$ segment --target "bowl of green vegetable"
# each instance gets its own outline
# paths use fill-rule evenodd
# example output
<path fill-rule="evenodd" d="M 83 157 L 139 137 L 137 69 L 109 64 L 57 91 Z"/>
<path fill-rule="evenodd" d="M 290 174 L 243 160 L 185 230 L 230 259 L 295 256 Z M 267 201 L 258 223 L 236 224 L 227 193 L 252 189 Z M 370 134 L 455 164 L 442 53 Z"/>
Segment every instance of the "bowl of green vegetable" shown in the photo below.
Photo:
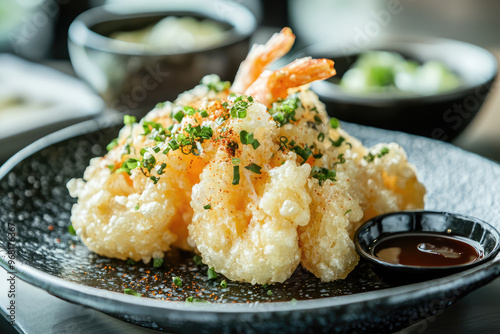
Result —
<path fill-rule="evenodd" d="M 343 120 L 387 129 L 398 130 L 446 141 L 451 141 L 466 128 L 479 111 L 489 92 L 498 71 L 496 58 L 488 51 L 475 45 L 453 40 L 430 38 L 391 38 L 363 48 L 346 49 L 324 44 L 309 46 L 296 56 L 308 55 L 333 59 L 337 72 L 336 76 L 326 81 L 316 82 L 312 86 L 326 105 L 330 115 Z"/>

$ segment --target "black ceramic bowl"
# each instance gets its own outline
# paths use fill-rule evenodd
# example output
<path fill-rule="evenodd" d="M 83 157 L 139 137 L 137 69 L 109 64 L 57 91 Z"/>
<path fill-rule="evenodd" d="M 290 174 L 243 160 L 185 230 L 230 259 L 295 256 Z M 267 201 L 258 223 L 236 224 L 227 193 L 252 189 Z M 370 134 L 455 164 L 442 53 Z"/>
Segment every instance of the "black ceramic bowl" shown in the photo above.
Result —
<path fill-rule="evenodd" d="M 411 275 L 417 279 L 428 276 L 433 277 L 443 276 L 479 265 L 494 258 L 500 249 L 500 234 L 494 227 L 482 220 L 468 216 L 444 212 L 426 211 L 404 211 L 390 213 L 372 218 L 360 227 L 355 234 L 355 247 L 362 258 L 369 262 L 383 274 L 388 276 L 396 274 Z M 379 241 L 385 238 L 408 232 L 418 233 L 423 232 L 430 232 L 434 235 L 457 237 L 477 243 L 482 248 L 483 256 L 475 261 L 459 265 L 435 266 L 419 266 L 391 263 L 373 255 L 373 246 Z"/>
<path fill-rule="evenodd" d="M 489 92 L 498 71 L 497 60 L 490 52 L 472 44 L 446 39 L 424 38 L 392 38 L 361 48 L 340 47 L 322 44 L 311 46 L 301 51 L 297 56 L 309 56 L 333 59 L 338 74 L 330 80 L 313 83 L 312 87 L 326 105 L 329 114 L 343 120 L 387 129 L 398 130 L 446 141 L 451 141 L 469 124 L 479 111 Z M 360 53 L 369 50 L 390 51 L 399 53 L 408 59 L 412 59 L 422 63 L 433 60 L 443 63 L 463 80 L 462 85 L 454 90 L 433 95 L 403 96 L 389 93 L 369 94 L 359 94 L 343 90 L 336 83 L 356 60 Z"/>
<path fill-rule="evenodd" d="M 188 0 L 180 2 L 171 1 L 165 2 L 131 2 L 107 5 L 91 9 L 78 16 L 69 28 L 69 51 L 72 64 L 78 76 L 91 85 L 104 99 L 109 108 L 120 111 L 140 110 L 148 111 L 158 102 L 175 99 L 177 95 L 197 85 L 203 76 L 212 73 L 218 74 L 222 79 L 232 81 L 241 61 L 245 58 L 248 51 L 250 37 L 256 28 L 257 20 L 250 10 L 238 3 L 218 0 L 213 1 Z M 198 49 L 187 52 L 174 52 L 163 49 L 145 49 L 144 45 L 114 39 L 109 37 L 113 32 L 138 30 L 154 24 L 167 16 L 190 17 L 213 20 L 222 24 L 226 30 L 225 38 L 218 44 L 212 47 Z"/>

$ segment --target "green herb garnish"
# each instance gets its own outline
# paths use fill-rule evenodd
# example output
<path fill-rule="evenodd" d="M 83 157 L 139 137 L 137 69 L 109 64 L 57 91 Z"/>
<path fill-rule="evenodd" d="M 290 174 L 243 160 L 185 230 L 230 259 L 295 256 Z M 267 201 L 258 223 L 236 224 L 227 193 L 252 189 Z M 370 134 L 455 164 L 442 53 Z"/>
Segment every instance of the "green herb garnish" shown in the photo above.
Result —
<path fill-rule="evenodd" d="M 211 209 L 211 205 L 209 204 L 206 205 L 202 207 L 206 210 L 207 210 Z"/>
<path fill-rule="evenodd" d="M 76 236 L 76 232 L 73 226 L 71 225 L 69 225 L 68 230 L 68 231 L 71 235 Z"/>
<path fill-rule="evenodd" d="M 214 269 L 213 267 L 212 267 L 207 270 L 207 275 L 209 280 L 215 279 L 217 278 L 217 274 Z"/>
<path fill-rule="evenodd" d="M 346 211 L 344 215 L 346 215 L 353 210 L 351 209 L 350 209 Z"/>
<path fill-rule="evenodd" d="M 332 145 L 336 147 L 340 147 L 345 140 L 346 139 L 342 136 L 341 136 L 335 141 L 329 138 L 330 141 Z"/>
<path fill-rule="evenodd" d="M 197 298 L 195 298 L 191 296 L 189 297 L 187 297 L 185 301 L 189 303 L 193 302 L 198 303 L 210 303 L 209 301 Z"/>
<path fill-rule="evenodd" d="M 300 99 L 297 97 L 290 97 L 280 102 L 274 103 L 272 108 L 269 111 L 274 120 L 280 124 L 281 127 L 288 123 L 292 121 L 296 121 L 295 116 L 295 112 L 298 107 L 300 103 Z"/>
<path fill-rule="evenodd" d="M 138 297 L 142 297 L 142 294 L 139 293 L 131 289 L 126 288 L 123 290 L 125 294 L 130 295 L 132 295 Z"/>
<path fill-rule="evenodd" d="M 202 265 L 203 265 L 202 259 L 201 256 L 200 256 L 196 254 L 195 256 L 194 254 L 193 260 L 194 264 L 199 266 Z"/>
<path fill-rule="evenodd" d="M 221 280 L 220 286 L 223 288 L 227 288 L 227 283 L 224 279 L 222 282 Z"/>
<path fill-rule="evenodd" d="M 158 268 L 163 266 L 164 261 L 163 258 L 154 258 L 153 265 L 154 268 Z"/>
<path fill-rule="evenodd" d="M 224 91 L 230 88 L 231 85 L 229 81 L 221 81 L 220 77 L 218 75 L 214 74 L 210 74 L 205 76 L 201 79 L 200 84 L 206 86 L 208 89 L 213 91 L 217 93 Z"/>
<path fill-rule="evenodd" d="M 136 212 L 138 209 L 139 211 L 140 205 L 138 202 L 137 205 L 136 204 L 135 208 Z"/>
<path fill-rule="evenodd" d="M 310 176 L 314 178 L 318 179 L 320 187 L 323 183 L 323 182 L 327 180 L 336 181 L 335 176 L 336 178 L 336 174 L 335 170 L 330 170 L 326 168 L 322 167 L 314 166 L 311 171 L 311 172 Z"/>
<path fill-rule="evenodd" d="M 182 287 L 182 285 L 183 283 L 181 278 L 177 276 L 174 276 L 172 279 L 174 285 L 181 287 Z"/>
<path fill-rule="evenodd" d="M 185 115 L 183 111 L 181 110 L 179 111 L 175 114 L 174 113 L 173 118 L 177 120 L 180 124 L 181 123 L 183 118 L 184 118 Z"/>
<path fill-rule="evenodd" d="M 330 124 L 331 128 L 336 129 L 340 127 L 340 123 L 338 119 L 334 117 L 333 117 L 331 118 L 330 119 Z"/>
<path fill-rule="evenodd" d="M 122 163 L 122 166 L 116 170 L 115 169 L 115 173 L 120 173 L 125 172 L 130 175 L 132 170 L 140 166 L 140 161 L 136 159 L 132 158 L 130 158 L 128 159 Z"/>
<path fill-rule="evenodd" d="M 136 123 L 137 120 L 135 116 L 125 115 L 124 116 L 123 121 L 125 125 L 131 125 L 135 123 Z"/>
<path fill-rule="evenodd" d="M 233 179 L 232 184 L 234 185 L 238 185 L 240 180 L 240 176 L 239 167 L 237 164 L 237 166 L 233 166 Z"/>
<path fill-rule="evenodd" d="M 111 150 L 118 145 L 118 138 L 116 138 L 112 140 L 106 147 L 107 151 L 110 151 Z"/>
<path fill-rule="evenodd" d="M 257 174 L 261 174 L 261 169 L 262 167 L 254 163 L 252 163 L 244 168 L 252 172 Z"/>
<path fill-rule="evenodd" d="M 244 144 L 252 145 L 254 149 L 257 149 L 260 145 L 259 141 L 253 137 L 253 133 L 248 133 L 247 131 L 243 130 L 240 133 L 240 141 Z"/>

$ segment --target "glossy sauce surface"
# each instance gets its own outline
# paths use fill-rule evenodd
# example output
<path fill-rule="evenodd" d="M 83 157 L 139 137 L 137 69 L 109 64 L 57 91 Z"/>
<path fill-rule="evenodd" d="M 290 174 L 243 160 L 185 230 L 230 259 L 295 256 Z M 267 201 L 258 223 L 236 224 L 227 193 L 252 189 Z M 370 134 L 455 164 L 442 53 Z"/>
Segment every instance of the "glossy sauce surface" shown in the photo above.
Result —
<path fill-rule="evenodd" d="M 372 254 L 377 257 L 387 262 L 398 264 L 425 267 L 433 267 L 461 265 L 477 261 L 483 257 L 483 250 L 479 243 L 463 237 L 451 236 L 428 232 L 420 232 L 418 233 L 401 233 L 383 238 L 375 243 L 372 247 Z"/>

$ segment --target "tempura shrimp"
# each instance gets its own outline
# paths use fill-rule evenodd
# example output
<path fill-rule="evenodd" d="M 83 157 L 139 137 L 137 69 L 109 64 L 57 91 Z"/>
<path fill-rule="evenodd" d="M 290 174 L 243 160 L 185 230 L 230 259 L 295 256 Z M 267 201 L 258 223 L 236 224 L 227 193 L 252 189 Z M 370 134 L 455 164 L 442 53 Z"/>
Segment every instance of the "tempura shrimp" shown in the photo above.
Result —
<path fill-rule="evenodd" d="M 289 90 L 299 87 L 317 80 L 323 80 L 331 77 L 335 75 L 334 62 L 328 59 L 313 59 L 308 57 L 298 59 L 291 63 L 275 71 L 264 71 L 254 83 L 249 88 L 245 90 L 245 94 L 251 96 L 270 108 L 271 104 L 279 99 L 284 99 L 291 94 Z"/>
<path fill-rule="evenodd" d="M 356 227 L 370 217 L 385 212 L 423 207 L 425 190 L 402 148 L 396 144 L 378 144 L 369 150 L 329 119 L 324 106 L 308 87 L 309 82 L 326 79 L 335 74 L 333 60 L 301 58 L 275 71 L 265 69 L 271 62 L 284 55 L 291 47 L 295 38 L 290 29 L 285 28 L 264 46 L 254 47 L 240 68 L 232 87 L 213 75 L 193 89 L 180 95 L 176 101 L 160 104 L 139 122 L 132 118 L 127 118 L 118 138 L 109 145 L 109 151 L 104 157 L 93 159 L 82 178 L 68 182 L 71 195 L 79 199 L 72 209 L 71 221 L 78 235 L 91 251 L 115 258 L 149 261 L 153 258 L 160 258 L 172 247 L 198 252 L 206 264 L 232 280 L 263 284 L 286 281 L 300 264 L 325 282 L 345 278 L 358 262 L 352 239 Z"/>
<path fill-rule="evenodd" d="M 285 55 L 291 48 L 295 41 L 295 37 L 290 28 L 286 27 L 279 33 L 274 34 L 268 42 L 264 45 L 255 44 L 251 49 L 246 59 L 241 64 L 230 91 L 241 94 L 252 84 L 271 63 Z"/>

